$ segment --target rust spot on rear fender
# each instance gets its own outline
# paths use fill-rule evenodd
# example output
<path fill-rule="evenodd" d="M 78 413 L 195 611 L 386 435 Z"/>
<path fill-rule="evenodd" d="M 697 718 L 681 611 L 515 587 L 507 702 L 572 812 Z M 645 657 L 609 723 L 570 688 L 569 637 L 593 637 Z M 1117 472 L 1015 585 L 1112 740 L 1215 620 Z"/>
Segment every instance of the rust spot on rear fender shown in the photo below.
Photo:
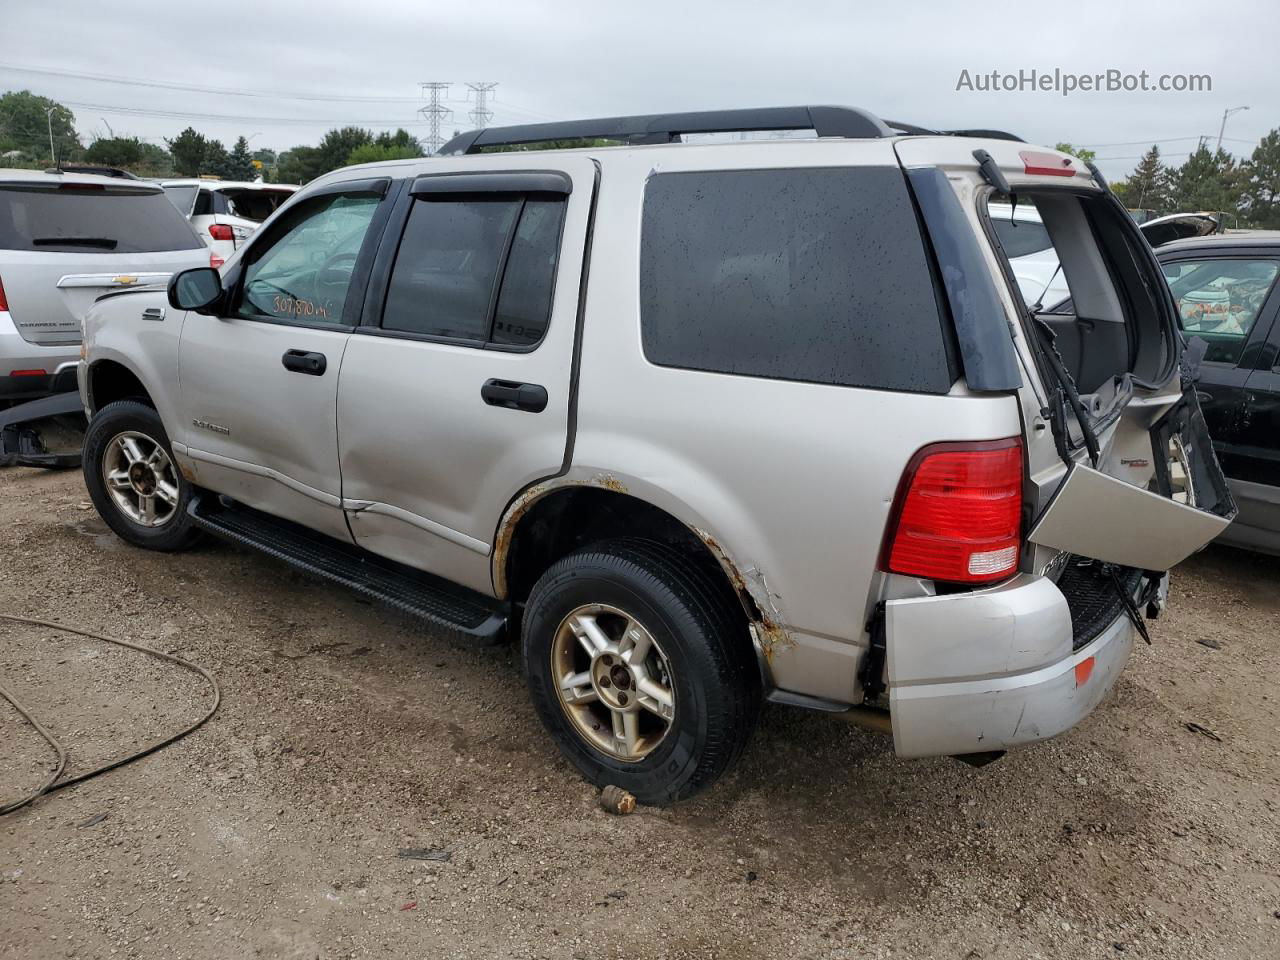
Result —
<path fill-rule="evenodd" d="M 788 646 L 794 645 L 794 641 L 781 625 L 783 620 L 775 598 L 769 591 L 762 574 L 757 569 L 750 569 L 744 574 L 712 534 L 694 526 L 693 531 L 712 553 L 730 578 L 735 590 L 748 608 L 753 632 L 765 658 L 771 662 L 775 652 Z"/>

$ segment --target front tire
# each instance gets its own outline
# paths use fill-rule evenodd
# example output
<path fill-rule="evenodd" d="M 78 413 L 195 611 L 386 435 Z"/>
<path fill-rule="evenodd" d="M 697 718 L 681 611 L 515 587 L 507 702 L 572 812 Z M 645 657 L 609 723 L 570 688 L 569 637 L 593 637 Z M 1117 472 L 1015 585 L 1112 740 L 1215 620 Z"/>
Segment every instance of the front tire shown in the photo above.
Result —
<path fill-rule="evenodd" d="M 161 419 L 155 409 L 140 402 L 126 400 L 108 404 L 93 415 L 85 436 L 82 465 L 86 486 L 99 515 L 118 536 L 134 545 L 158 551 L 185 550 L 198 540 L 200 534 L 186 511 L 193 489 L 177 468 Z"/>
<path fill-rule="evenodd" d="M 745 620 L 730 590 L 703 567 L 663 544 L 632 539 L 604 542 L 560 560 L 544 573 L 532 590 L 523 620 L 522 647 L 527 678 L 535 709 L 564 754 L 596 786 L 615 784 L 634 794 L 640 802 L 659 805 L 685 799 L 710 786 L 737 761 L 748 741 L 760 709 L 761 687 Z"/>

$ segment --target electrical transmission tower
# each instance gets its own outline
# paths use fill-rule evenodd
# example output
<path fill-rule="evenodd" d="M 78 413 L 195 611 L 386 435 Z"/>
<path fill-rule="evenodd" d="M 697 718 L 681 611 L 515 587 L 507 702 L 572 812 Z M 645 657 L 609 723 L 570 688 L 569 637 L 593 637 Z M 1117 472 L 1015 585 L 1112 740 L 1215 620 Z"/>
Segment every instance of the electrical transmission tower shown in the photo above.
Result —
<path fill-rule="evenodd" d="M 450 83 L 435 81 L 420 83 L 422 93 L 428 97 L 428 104 L 420 109 L 419 113 L 426 119 L 429 125 L 429 133 L 426 139 L 429 154 L 436 155 L 445 141 L 441 133 L 441 123 L 452 117 L 453 110 L 441 103 L 447 93 Z"/>
<path fill-rule="evenodd" d="M 469 114 L 475 128 L 485 128 L 493 116 L 493 111 L 488 108 L 488 96 L 498 86 L 498 82 L 478 82 L 476 83 L 467 83 L 469 95 L 474 94 L 475 107 Z"/>

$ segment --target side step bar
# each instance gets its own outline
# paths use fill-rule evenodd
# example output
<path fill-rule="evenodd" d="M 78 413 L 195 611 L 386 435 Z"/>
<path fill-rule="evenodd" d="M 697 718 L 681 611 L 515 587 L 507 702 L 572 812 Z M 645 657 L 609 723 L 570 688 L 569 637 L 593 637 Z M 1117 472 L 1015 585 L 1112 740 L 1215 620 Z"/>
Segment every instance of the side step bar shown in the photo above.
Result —
<path fill-rule="evenodd" d="M 427 621 L 482 643 L 496 643 L 504 638 L 508 619 L 508 605 L 450 582 L 378 556 L 356 546 L 238 504 L 224 502 L 210 494 L 197 494 L 189 503 L 188 512 L 197 526 L 223 539 L 264 552 L 303 571 L 340 584 Z"/>

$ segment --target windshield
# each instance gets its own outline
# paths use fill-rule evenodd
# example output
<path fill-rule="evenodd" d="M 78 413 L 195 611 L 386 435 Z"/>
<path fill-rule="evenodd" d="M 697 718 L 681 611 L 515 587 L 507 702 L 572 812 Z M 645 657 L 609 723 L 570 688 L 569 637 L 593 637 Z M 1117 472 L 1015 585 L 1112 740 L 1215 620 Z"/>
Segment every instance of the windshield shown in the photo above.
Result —
<path fill-rule="evenodd" d="M 161 191 L 120 190 L 96 185 L 61 184 L 51 187 L 0 186 L 0 249 L 24 251 L 71 252 L 94 250 L 102 252 L 135 253 L 198 249 L 203 245 L 186 220 Z"/>

